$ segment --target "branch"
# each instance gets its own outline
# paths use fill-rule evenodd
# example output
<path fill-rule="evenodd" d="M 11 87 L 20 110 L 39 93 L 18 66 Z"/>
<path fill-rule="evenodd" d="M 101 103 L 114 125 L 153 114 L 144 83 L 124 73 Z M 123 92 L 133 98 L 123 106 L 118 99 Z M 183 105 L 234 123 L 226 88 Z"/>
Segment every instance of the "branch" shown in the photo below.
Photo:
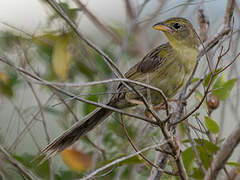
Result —
<path fill-rule="evenodd" d="M 240 140 L 240 125 L 239 123 L 236 129 L 235 129 L 225 141 L 217 153 L 214 159 L 211 164 L 211 167 L 209 168 L 204 180 L 213 180 L 217 178 L 217 175 L 221 169 L 222 169 L 226 162 L 229 158 L 236 147 L 239 144 Z"/>
<path fill-rule="evenodd" d="M 116 43 L 120 44 L 122 40 L 121 39 L 120 37 L 109 28 L 100 21 L 86 6 L 79 0 L 74 0 L 75 3 L 81 8 L 88 18 L 92 20 L 92 21 L 96 26 L 96 27 L 100 29 L 108 35 L 112 37 L 112 38 Z"/>
<path fill-rule="evenodd" d="M 1 61 L 16 69 L 18 71 L 25 74 L 26 75 L 34 79 L 43 83 L 47 86 L 65 95 L 75 99 L 82 102 L 88 103 L 94 105 L 98 107 L 100 107 L 111 110 L 112 111 L 127 115 L 128 116 L 137 118 L 142 120 L 146 122 L 148 122 L 152 124 L 158 125 L 158 123 L 157 122 L 152 120 L 148 118 L 147 118 L 134 114 L 123 111 L 117 108 L 114 108 L 105 104 L 99 103 L 89 100 L 79 97 L 72 93 L 66 91 L 61 88 L 57 87 L 50 83 L 31 73 L 22 68 L 16 66 L 11 62 L 7 59 L 3 57 L 0 56 L 0 61 Z"/>
<path fill-rule="evenodd" d="M 206 173 L 207 171 L 203 165 L 203 164 L 201 160 L 200 155 L 197 149 L 195 140 L 192 138 L 191 132 L 187 121 L 186 122 L 185 120 L 184 125 L 186 129 L 186 132 L 189 140 L 192 146 L 192 149 L 194 153 L 196 158 L 196 162 L 201 169 L 203 173 Z"/>
<path fill-rule="evenodd" d="M 111 59 L 99 48 L 89 40 L 83 36 L 81 32 L 78 30 L 77 26 L 68 16 L 54 0 L 46 0 L 51 7 L 63 18 L 66 22 L 74 31 L 81 40 L 82 40 L 90 47 L 94 50 L 101 56 L 108 66 L 113 72 L 117 77 L 124 77 L 124 76 Z"/>
<path fill-rule="evenodd" d="M 113 161 L 102 167 L 89 174 L 89 175 L 83 178 L 77 180 L 86 180 L 91 178 L 97 174 L 98 173 L 108 168 L 121 162 L 125 160 L 133 157 L 148 150 L 156 148 L 163 145 L 167 143 L 167 141 L 164 142 L 164 143 L 152 145 L 153 146 L 149 146 L 139 151 L 124 157 L 118 159 Z"/>
<path fill-rule="evenodd" d="M 124 132 L 127 137 L 128 140 L 135 151 L 137 152 L 139 151 L 136 146 L 135 144 L 129 135 L 129 134 L 124 123 L 122 115 L 120 115 L 120 118 L 121 122 L 120 122 L 123 128 Z M 176 176 L 176 174 L 174 174 L 171 172 L 166 171 L 160 168 L 154 164 L 141 153 L 139 153 L 139 157 L 140 156 L 150 165 L 156 169 L 156 170 L 162 172 L 160 173 L 165 173 L 171 175 Z"/>
<path fill-rule="evenodd" d="M 31 172 L 31 171 L 27 169 L 20 163 L 12 157 L 2 145 L 0 145 L 0 150 L 4 155 L 9 162 L 18 169 L 19 169 L 19 170 L 24 176 L 25 177 L 30 180 L 41 180 L 36 176 Z"/>

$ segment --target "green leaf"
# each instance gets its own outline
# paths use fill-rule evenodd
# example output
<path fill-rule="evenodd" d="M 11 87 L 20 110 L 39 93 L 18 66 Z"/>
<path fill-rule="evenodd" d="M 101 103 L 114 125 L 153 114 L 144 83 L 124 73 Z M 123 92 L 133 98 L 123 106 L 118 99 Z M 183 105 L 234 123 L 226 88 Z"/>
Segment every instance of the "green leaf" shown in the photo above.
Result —
<path fill-rule="evenodd" d="M 194 168 L 193 170 L 193 174 L 191 176 L 192 178 L 197 179 L 203 179 L 204 178 L 204 174 L 201 170 L 201 169 Z"/>
<path fill-rule="evenodd" d="M 43 163 L 44 164 L 39 165 L 39 163 L 42 159 L 41 158 L 36 160 L 32 162 L 31 162 L 34 158 L 36 156 L 32 155 L 28 154 L 29 153 L 24 153 L 24 154 L 20 156 L 21 155 L 14 155 L 14 158 L 20 162 L 27 167 L 31 169 L 33 169 L 34 172 L 41 177 L 45 179 L 48 179 L 50 174 L 49 169 L 50 165 L 49 167 L 49 162 L 48 160 Z"/>
<path fill-rule="evenodd" d="M 227 162 L 226 164 L 230 166 L 239 167 L 240 167 L 240 163 L 238 162 Z"/>
<path fill-rule="evenodd" d="M 216 134 L 219 132 L 219 126 L 218 125 L 214 120 L 207 116 L 205 116 L 205 123 L 208 130 L 213 133 Z"/>
<path fill-rule="evenodd" d="M 200 79 L 198 78 L 193 78 L 192 81 L 192 83 L 196 82 Z"/>
<path fill-rule="evenodd" d="M 219 147 L 215 144 L 205 139 L 195 139 L 196 143 L 202 147 L 205 148 L 205 152 L 206 150 L 210 153 L 216 153 L 219 149 Z"/>
<path fill-rule="evenodd" d="M 194 161 L 195 156 L 193 151 L 192 148 L 193 147 L 191 147 L 187 148 L 182 154 L 182 157 L 184 165 L 184 166 L 186 169 L 188 173 L 191 169 L 192 165 Z"/>
<path fill-rule="evenodd" d="M 212 76 L 210 72 L 205 78 L 203 83 L 204 87 L 207 87 L 211 77 Z M 213 80 L 213 83 L 217 77 L 215 76 Z"/>
<path fill-rule="evenodd" d="M 101 73 L 107 77 L 109 77 L 112 73 L 111 69 L 110 69 L 103 59 L 98 53 L 91 51 L 89 52 L 92 52 L 93 57 L 94 61 L 94 62 L 96 65 L 97 70 L 101 72 Z"/>
<path fill-rule="evenodd" d="M 204 87 L 207 87 L 211 78 L 212 74 L 210 72 L 209 74 L 205 76 L 204 81 L 203 83 Z M 216 76 L 218 75 L 214 76 L 212 82 L 214 82 L 218 76 Z M 217 72 L 221 71 L 222 68 L 218 69 L 217 69 L 215 73 L 219 73 Z"/>
<path fill-rule="evenodd" d="M 217 79 L 215 83 L 214 84 L 213 89 L 221 88 L 226 82 L 226 80 L 224 76 L 224 74 L 221 74 Z"/>
<path fill-rule="evenodd" d="M 91 95 L 87 96 L 87 99 L 92 101 L 97 102 L 98 100 L 99 95 L 96 93 L 104 92 L 106 91 L 106 87 L 104 86 L 92 86 L 88 92 L 88 94 L 89 94 Z M 93 111 L 96 107 L 96 106 L 86 103 L 83 106 L 83 111 L 85 115 L 86 115 Z"/>
<path fill-rule="evenodd" d="M 226 100 L 230 94 L 233 87 L 234 87 L 235 83 L 237 80 L 238 79 L 232 79 L 223 84 L 221 88 L 214 90 L 213 89 L 213 94 L 214 94 L 221 100 Z"/>
<path fill-rule="evenodd" d="M 209 168 L 210 165 L 213 159 L 213 154 L 206 150 L 208 149 L 204 148 L 206 147 L 200 146 L 198 144 L 197 149 L 199 153 L 200 158 L 203 164 L 206 169 Z"/>
<path fill-rule="evenodd" d="M 73 179 L 73 176 L 71 172 L 69 171 L 60 171 L 60 173 L 55 175 L 55 179 L 54 177 L 55 180 L 60 180 Z"/>
<path fill-rule="evenodd" d="M 75 62 L 75 66 L 79 72 L 80 72 L 87 77 L 89 81 L 94 81 L 94 77 L 96 74 L 97 73 L 93 73 L 93 72 L 86 64 L 86 63 L 81 62 L 77 61 L 73 61 Z"/>

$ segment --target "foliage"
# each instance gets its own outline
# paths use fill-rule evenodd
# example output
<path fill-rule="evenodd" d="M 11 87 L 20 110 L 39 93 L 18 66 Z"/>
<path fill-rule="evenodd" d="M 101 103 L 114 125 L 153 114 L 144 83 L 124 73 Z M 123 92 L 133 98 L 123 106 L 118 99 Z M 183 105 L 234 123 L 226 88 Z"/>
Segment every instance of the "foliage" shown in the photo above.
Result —
<path fill-rule="evenodd" d="M 37 35 L 20 34 L 9 31 L 1 32 L 0 41 L 1 50 L 14 59 L 14 64 L 52 83 L 82 83 L 115 78 L 113 72 L 99 54 L 80 40 L 70 27 L 64 21 L 58 30 L 49 30 Z M 76 121 L 92 112 L 97 107 L 87 103 L 81 103 L 75 99 L 59 93 L 16 70 L 1 63 L 0 78 L 0 95 L 4 102 L 11 102 L 11 106 L 18 114 L 18 119 L 13 122 L 18 125 L 16 138 L 24 139 L 24 128 L 32 119 L 36 121 L 35 125 L 30 123 L 27 134 L 34 140 L 24 143 L 33 147 L 35 143 L 41 143 L 41 147 L 47 144 L 44 138 L 44 143 L 38 133 L 45 133 L 42 122 L 42 113 L 46 121 L 51 140 L 58 135 L 54 130 L 60 127 L 62 131 L 70 127 Z M 200 82 L 199 86 L 195 89 L 193 94 L 194 98 L 187 99 L 190 105 L 187 104 L 186 112 L 190 111 L 194 104 L 203 103 L 186 121 L 189 123 L 180 123 L 181 135 L 178 140 L 180 144 L 181 153 L 179 153 L 188 176 L 194 179 L 203 179 L 204 173 L 198 163 L 197 158 L 201 161 L 203 168 L 208 169 L 224 141 L 222 134 L 223 128 L 219 120 L 211 113 L 220 111 L 219 109 L 225 102 L 230 101 L 237 83 L 238 79 L 230 77 L 222 68 L 218 68 L 214 73 L 209 73 L 204 76 L 197 76 L 192 79 L 190 89 Z M 80 139 L 79 143 L 63 151 L 60 155 L 62 159 L 59 165 L 53 157 L 54 179 L 58 180 L 82 178 L 95 169 L 100 168 L 123 157 L 135 152 L 128 139 L 126 133 L 139 150 L 159 141 L 162 136 L 160 128 L 127 116 L 122 116 L 127 133 L 123 129 L 122 122 L 117 112 L 113 114 L 106 123 Z M 135 58 L 141 56 L 147 50 L 142 48 L 150 44 L 142 35 L 138 24 L 128 38 L 124 37 L 129 33 L 122 24 L 116 25 L 107 28 L 120 39 L 127 38 L 127 45 L 115 42 L 114 38 L 100 47 L 124 73 L 135 62 Z M 98 179 L 123 179 L 131 179 L 134 173 L 138 175 L 135 179 L 147 179 L 151 171 L 151 166 L 139 154 L 115 164 L 97 174 Z M 120 83 L 110 83 L 84 87 L 58 86 L 63 90 L 90 101 L 97 102 L 106 102 Z M 16 150 L 12 154 L 15 159 L 42 179 L 50 179 L 50 161 L 45 161 L 42 165 L 38 165 L 41 159 L 31 162 L 38 152 L 20 153 Z M 81 16 L 82 8 L 73 8 L 67 3 L 58 3 L 73 21 L 78 21 Z M 47 25 L 50 29 L 54 23 L 62 21 L 60 16 L 55 12 L 49 16 Z M 209 94 L 214 95 L 220 102 L 215 109 L 210 109 L 207 100 Z M 155 159 L 157 151 L 151 150 L 143 153 L 152 163 Z M 143 106 L 126 110 L 134 114 L 143 114 Z M 240 164 L 234 161 L 227 161 L 226 166 L 239 168 Z M 177 166 L 169 161 L 166 169 L 174 171 Z M 9 169 L 0 168 L 1 174 L 11 174 Z M 4 134 L 1 130 L 1 143 L 7 145 L 13 143 L 3 141 Z M 165 173 L 164 179 L 177 179 Z M 36 132 L 30 131 L 37 124 L 40 128 Z M 123 51 L 119 60 L 116 58 L 121 50 Z M 189 138 L 187 128 L 190 128 L 190 135 L 193 139 Z M 26 101 L 28 99 L 34 99 L 34 103 Z M 30 108 L 24 102 L 31 103 Z M 140 36 L 143 40 L 139 43 Z M 26 95 L 22 97 L 26 90 Z M 21 123 L 19 119 L 24 119 Z"/>

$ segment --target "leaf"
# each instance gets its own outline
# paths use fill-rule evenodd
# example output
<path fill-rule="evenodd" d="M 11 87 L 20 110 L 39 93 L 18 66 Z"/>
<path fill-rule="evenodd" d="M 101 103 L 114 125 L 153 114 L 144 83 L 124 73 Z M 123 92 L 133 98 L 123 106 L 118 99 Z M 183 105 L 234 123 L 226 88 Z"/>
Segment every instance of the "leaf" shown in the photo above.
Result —
<path fill-rule="evenodd" d="M 54 71 L 59 79 L 62 81 L 64 81 L 67 79 L 68 75 L 69 66 L 71 58 L 71 54 L 68 49 L 69 45 L 70 35 L 68 34 L 63 34 L 57 38 L 54 48 L 53 55 L 52 63 Z"/>
<path fill-rule="evenodd" d="M 103 59 L 99 54 L 94 51 L 90 50 L 90 51 L 92 54 L 94 58 L 94 61 L 96 65 L 96 68 L 106 76 L 109 77 L 112 73 L 111 69 L 110 69 Z"/>
<path fill-rule="evenodd" d="M 210 72 L 209 74 L 205 76 L 203 84 L 205 88 L 206 87 L 207 87 L 211 78 L 212 74 Z M 217 75 L 213 77 L 212 83 L 214 83 L 214 82 L 218 76 Z M 217 72 L 221 71 L 222 68 L 218 69 L 217 69 L 215 73 L 219 73 Z"/>
<path fill-rule="evenodd" d="M 184 151 L 182 154 L 183 164 L 184 162 L 184 166 L 186 169 L 188 173 L 191 169 L 192 167 L 192 165 L 194 161 L 195 156 L 193 151 L 192 148 L 193 147 L 190 147 L 185 150 Z"/>
<path fill-rule="evenodd" d="M 238 162 L 227 162 L 226 164 L 230 166 L 239 167 L 240 167 L 240 163 Z"/>
<path fill-rule="evenodd" d="M 202 169 L 197 168 L 199 169 L 195 168 L 193 170 L 193 174 L 191 176 L 192 178 L 197 179 L 203 179 L 204 177 L 204 173 L 200 170 Z"/>
<path fill-rule="evenodd" d="M 87 93 L 90 94 L 86 99 L 89 100 L 96 102 L 98 101 L 99 95 L 97 93 L 101 92 L 105 92 L 106 90 L 105 86 L 92 86 Z M 83 106 L 83 111 L 85 115 L 86 115 L 93 111 L 94 109 L 95 111 L 96 106 L 93 105 L 88 103 L 85 103 Z"/>
<path fill-rule="evenodd" d="M 200 91 L 196 90 L 194 94 L 195 99 L 200 102 L 203 96 Z"/>
<path fill-rule="evenodd" d="M 195 139 L 196 143 L 202 147 L 205 148 L 205 152 L 206 150 L 211 153 L 216 153 L 219 149 L 219 147 L 215 144 L 214 144 L 211 142 L 205 139 Z"/>
<path fill-rule="evenodd" d="M 88 79 L 90 81 L 94 81 L 94 77 L 96 74 L 97 73 L 93 73 L 91 69 L 84 63 L 78 61 L 74 61 L 76 66 L 75 66 L 79 72 L 80 72 L 85 75 Z"/>
<path fill-rule="evenodd" d="M 207 151 L 205 147 L 201 146 L 197 145 L 199 146 L 196 146 L 199 153 L 200 158 L 205 168 L 207 169 L 210 165 L 213 159 L 213 154 L 208 151 Z"/>
<path fill-rule="evenodd" d="M 212 76 L 210 72 L 205 78 L 203 83 L 204 87 L 207 87 L 211 77 Z M 212 81 L 213 83 L 217 77 L 218 76 L 215 76 Z"/>
<path fill-rule="evenodd" d="M 47 47 L 50 46 L 54 46 L 54 45 L 57 40 L 59 36 L 54 34 L 54 33 L 49 32 L 49 33 L 44 34 L 39 36 L 35 36 L 32 38 L 32 42 L 39 46 L 43 46 Z"/>
<path fill-rule="evenodd" d="M 219 88 L 221 88 L 226 82 L 226 78 L 225 80 L 224 74 L 221 74 L 217 79 L 215 83 L 214 82 L 213 90 Z"/>
<path fill-rule="evenodd" d="M 196 82 L 200 79 L 198 78 L 193 78 L 192 81 L 192 83 Z"/>
<path fill-rule="evenodd" d="M 207 116 L 205 116 L 205 123 L 208 130 L 213 133 L 216 134 L 219 132 L 219 126 L 218 125 L 214 120 Z"/>
<path fill-rule="evenodd" d="M 12 71 L 9 71 L 5 72 L 0 72 L 0 92 L 1 94 L 6 96 L 8 97 L 12 97 L 14 95 L 14 91 L 13 89 L 16 84 L 19 83 L 18 77 L 16 73 L 17 72 Z"/>
<path fill-rule="evenodd" d="M 221 88 L 214 90 L 213 89 L 213 94 L 214 94 L 221 100 L 226 100 L 230 94 L 233 87 L 234 87 L 235 83 L 237 80 L 238 79 L 232 79 L 228 81 L 223 84 Z"/>
<path fill-rule="evenodd" d="M 57 174 L 55 174 L 54 180 L 64 180 L 73 179 L 73 173 L 69 171 L 64 171 L 60 170 L 60 172 L 59 170 Z"/>
<path fill-rule="evenodd" d="M 14 158 L 20 162 L 25 166 L 31 169 L 33 169 L 34 172 L 36 172 L 36 174 L 45 179 L 49 179 L 50 172 L 49 171 L 50 166 L 49 165 L 49 160 L 45 161 L 43 164 L 39 165 L 39 164 L 42 159 L 38 159 L 32 162 L 32 160 L 36 157 L 33 155 L 31 155 L 27 153 L 24 153 L 24 154 L 20 156 L 18 155 L 14 155 Z"/>
<path fill-rule="evenodd" d="M 85 171 L 90 168 L 91 168 L 93 164 L 92 160 L 92 156 L 82 152 L 80 150 L 72 149 L 65 149 L 65 150 L 61 152 L 61 156 L 64 162 L 69 168 L 71 170 L 76 172 L 80 172 Z"/>

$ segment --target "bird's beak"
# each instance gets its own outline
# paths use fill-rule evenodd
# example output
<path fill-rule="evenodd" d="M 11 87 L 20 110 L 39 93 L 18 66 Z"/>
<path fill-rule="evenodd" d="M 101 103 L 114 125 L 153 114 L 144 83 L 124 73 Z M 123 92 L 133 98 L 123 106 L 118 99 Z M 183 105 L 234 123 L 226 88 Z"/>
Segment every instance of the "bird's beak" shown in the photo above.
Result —
<path fill-rule="evenodd" d="M 169 32 L 169 33 L 173 31 L 167 26 L 162 23 L 158 23 L 154 25 L 153 24 L 153 29 L 165 32 Z"/>

